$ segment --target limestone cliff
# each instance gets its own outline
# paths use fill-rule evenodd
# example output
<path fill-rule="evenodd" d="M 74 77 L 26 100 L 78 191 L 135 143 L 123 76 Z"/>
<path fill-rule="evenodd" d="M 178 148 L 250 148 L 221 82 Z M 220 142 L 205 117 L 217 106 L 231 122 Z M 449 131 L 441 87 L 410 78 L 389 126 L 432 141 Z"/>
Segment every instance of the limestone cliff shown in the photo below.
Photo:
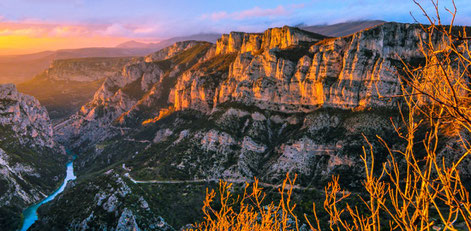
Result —
<path fill-rule="evenodd" d="M 378 134 L 399 149 L 403 143 L 395 134 L 390 121 L 397 122 L 401 119 L 394 101 L 390 97 L 401 93 L 399 76 L 401 59 L 413 65 L 423 63 L 423 58 L 417 50 L 417 44 L 425 35 L 417 25 L 386 23 L 373 28 L 340 38 L 327 38 L 291 27 L 273 28 L 259 34 L 235 32 L 222 36 L 216 44 L 192 41 L 179 43 L 143 58 L 136 59 L 126 65 L 121 72 L 107 78 L 91 100 L 76 114 L 55 127 L 57 140 L 82 153 L 76 159 L 78 173 L 106 177 L 103 169 L 132 177 L 128 183 L 141 181 L 175 183 L 188 188 L 186 182 L 199 183 L 222 178 L 242 183 L 256 177 L 267 185 L 279 184 L 287 172 L 298 174 L 298 184 L 311 190 L 324 187 L 333 175 L 339 175 L 342 186 L 349 190 L 358 190 L 362 181 L 363 166 L 360 158 L 366 137 L 372 142 L 377 163 L 386 161 L 384 146 L 375 142 Z M 90 209 L 74 218 L 63 218 L 72 222 L 85 221 L 89 216 L 98 219 L 91 211 L 96 202 L 71 201 L 72 207 L 76 204 Z M 117 221 L 122 217 L 131 219 L 131 227 L 134 213 L 124 212 L 131 203 L 125 201 L 113 218 Z M 73 188 L 74 192 L 104 183 L 97 178 Z M 165 219 L 171 215 L 158 213 Z M 146 197 L 151 194 L 139 192 Z M 44 227 L 51 225 L 45 221 Z M 166 205 L 154 205 L 159 208 Z M 188 210 L 178 214 L 187 214 Z"/>
<path fill-rule="evenodd" d="M 30 145 L 34 147 L 38 147 L 43 148 L 43 147 L 50 148 L 54 147 L 53 132 L 48 114 L 45 108 L 40 105 L 38 100 L 31 96 L 19 93 L 13 84 L 0 85 L 0 126 L 6 128 L 10 128 L 14 136 L 19 138 L 20 143 L 23 145 Z"/>
<path fill-rule="evenodd" d="M 290 113 L 311 112 L 320 107 L 344 109 L 383 108 L 392 108 L 396 104 L 387 97 L 401 93 L 397 69 L 398 59 L 419 61 L 421 57 L 416 44 L 423 35 L 419 27 L 409 24 L 387 23 L 382 25 L 341 38 L 329 38 L 295 28 L 287 27 L 270 29 L 260 34 L 254 34 L 235 32 L 222 36 L 215 45 L 204 42 L 187 41 L 178 43 L 141 59 L 137 59 L 125 65 L 121 72 L 107 78 L 89 103 L 83 106 L 79 113 L 57 126 L 59 140 L 73 147 L 78 147 L 87 142 L 95 143 L 117 134 L 125 134 L 126 127 L 158 120 L 174 111 L 189 109 L 210 113 L 217 109 L 218 105 L 230 102 L 237 102 L 258 108 Z"/>
<path fill-rule="evenodd" d="M 106 78 L 112 76 L 116 73 L 121 71 L 124 65 L 133 59 L 129 57 L 118 57 L 116 58 L 107 57 L 103 58 L 83 58 L 73 59 L 55 60 L 48 69 L 34 77 L 34 78 L 18 85 L 18 91 L 34 96 L 48 109 L 51 119 L 58 121 L 62 120 L 77 112 L 83 104 L 87 103 L 92 99 L 94 94 Z"/>
<path fill-rule="evenodd" d="M 225 34 L 217 41 L 216 54 L 220 54 L 236 52 L 244 53 L 247 52 L 259 52 L 263 50 L 269 50 L 273 48 L 278 48 L 282 49 L 305 43 L 314 42 L 324 39 L 325 36 L 302 30 L 292 27 L 285 26 L 281 28 L 272 28 L 267 30 L 263 33 L 255 33 L 233 32 L 229 34 Z"/>
<path fill-rule="evenodd" d="M 394 105 L 392 101 L 384 100 L 391 96 L 400 94 L 400 86 L 397 65 L 400 59 L 417 61 L 422 58 L 416 47 L 420 37 L 425 36 L 417 26 L 407 24 L 387 23 L 386 24 L 345 37 L 328 39 L 309 45 L 288 46 L 284 44 L 297 44 L 289 41 L 298 41 L 303 39 L 288 39 L 280 43 L 273 43 L 273 39 L 262 39 L 260 43 L 253 43 L 251 37 L 260 35 L 234 33 L 224 37 L 218 42 L 217 52 L 239 52 L 223 81 L 212 90 L 215 92 L 204 94 L 215 96 L 212 100 L 202 99 L 192 88 L 192 93 L 178 91 L 174 97 L 180 101 L 209 101 L 212 106 L 229 101 L 237 101 L 269 109 L 289 112 L 312 111 L 320 106 L 338 108 L 346 108 L 387 107 Z M 205 81 L 198 74 L 190 77 L 184 75 L 182 79 L 191 79 L 193 86 Z M 265 44 L 277 44 L 271 49 L 249 48 L 244 50 L 244 47 L 273 47 Z M 185 86 L 179 86 L 180 81 L 174 89 L 189 88 Z M 269 30 L 263 35 L 273 34 L 275 30 Z M 246 51 L 259 51 L 254 53 Z"/>
<path fill-rule="evenodd" d="M 209 52 L 213 52 L 212 45 L 206 42 L 197 42 L 191 41 L 177 43 L 173 46 L 127 64 L 123 67 L 122 71 L 106 79 L 95 94 L 92 100 L 81 108 L 81 110 L 66 121 L 56 126 L 58 141 L 67 143 L 72 147 L 77 147 L 86 142 L 97 142 L 122 132 L 122 129 L 111 125 L 115 122 L 124 123 L 127 118 L 133 118 L 134 114 L 150 110 L 145 116 L 159 112 L 162 107 L 167 108 L 169 99 L 170 89 L 176 80 L 181 74 L 206 57 Z M 69 142 L 72 138 L 75 142 Z"/>
<path fill-rule="evenodd" d="M 122 57 L 117 58 L 91 58 L 71 59 L 57 60 L 53 61 L 50 67 L 45 71 L 48 78 L 50 78 L 54 80 L 63 81 L 90 82 L 105 78 L 112 75 L 116 72 L 120 71 L 125 64 L 129 62 L 132 58 Z"/>
<path fill-rule="evenodd" d="M 20 214 L 27 206 L 37 202 L 43 198 L 54 189 L 64 175 L 64 170 L 65 152 L 53 141 L 53 130 L 46 109 L 40 105 L 38 101 L 34 97 L 22 94 L 17 91 L 15 86 L 11 84 L 0 85 L 0 208 L 0 216 L 10 218 L 6 220 L 0 219 L 0 225 L 6 229 L 12 229 L 20 223 L 21 219 Z"/>

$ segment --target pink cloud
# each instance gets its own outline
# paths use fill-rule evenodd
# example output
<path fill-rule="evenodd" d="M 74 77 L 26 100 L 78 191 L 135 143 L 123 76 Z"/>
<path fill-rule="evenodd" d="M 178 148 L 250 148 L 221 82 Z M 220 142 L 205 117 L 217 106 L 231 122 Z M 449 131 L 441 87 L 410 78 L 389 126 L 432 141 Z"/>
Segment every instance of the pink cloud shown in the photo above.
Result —
<path fill-rule="evenodd" d="M 241 11 L 234 12 L 230 13 L 223 11 L 216 12 L 209 14 L 205 14 L 200 17 L 203 19 L 210 19 L 216 21 L 224 19 L 230 19 L 241 20 L 251 18 L 267 17 L 271 18 L 279 16 L 284 16 L 292 14 L 294 8 L 295 9 L 303 8 L 304 4 L 294 4 L 287 7 L 281 5 L 275 8 L 261 8 L 257 6 L 253 8 Z"/>
<path fill-rule="evenodd" d="M 130 30 L 123 26 L 124 25 L 118 24 L 113 24 L 108 26 L 103 30 L 99 32 L 103 33 L 101 34 L 112 36 L 120 36 L 127 33 L 130 33 Z"/>
<path fill-rule="evenodd" d="M 159 31 L 160 27 L 157 25 L 140 25 L 116 23 L 112 24 L 86 24 L 58 23 L 48 22 L 32 19 L 24 19 L 24 20 L 12 22 L 12 21 L 0 21 L 0 36 L 15 35 L 19 36 L 40 37 L 85 37 L 102 36 L 125 37 L 153 37 Z"/>
<path fill-rule="evenodd" d="M 258 17 L 271 17 L 276 16 L 287 15 L 288 11 L 282 6 L 278 6 L 278 7 L 271 9 L 264 9 L 259 7 L 255 7 L 251 9 L 239 12 L 237 12 L 233 13 L 233 17 L 236 19 L 242 19 Z"/>
<path fill-rule="evenodd" d="M 203 18 L 209 18 L 213 20 L 218 20 L 230 17 L 228 13 L 224 11 L 219 11 L 221 12 L 215 12 L 209 15 L 203 15 Z"/>

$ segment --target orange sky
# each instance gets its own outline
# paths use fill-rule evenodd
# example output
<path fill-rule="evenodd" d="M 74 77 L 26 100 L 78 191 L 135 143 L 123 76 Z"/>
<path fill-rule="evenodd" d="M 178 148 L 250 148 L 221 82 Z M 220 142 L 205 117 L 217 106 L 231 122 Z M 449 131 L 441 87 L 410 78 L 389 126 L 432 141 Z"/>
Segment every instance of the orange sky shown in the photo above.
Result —
<path fill-rule="evenodd" d="M 0 55 L 9 55 L 29 53 L 48 50 L 54 50 L 68 48 L 97 47 L 111 47 L 115 46 L 120 43 L 130 40 L 129 38 L 109 37 L 32 37 L 21 35 L 7 35 L 5 36 L 0 36 Z"/>
<path fill-rule="evenodd" d="M 0 55 L 8 55 L 30 53 L 48 50 L 54 50 L 68 48 L 99 47 L 113 47 L 120 43 L 130 40 L 130 38 L 114 37 L 66 37 L 33 37 L 22 35 L 5 35 L 0 37 Z"/>
<path fill-rule="evenodd" d="M 131 1 L 99 0 L 0 0 L 0 55 L 27 53 L 48 50 L 88 47 L 113 47 L 120 43 L 131 40 L 153 42 L 163 39 L 201 33 L 226 33 L 233 31 L 259 32 L 271 27 L 287 25 L 315 25 L 367 19 L 402 22 L 414 22 L 411 13 L 420 21 L 426 22 L 419 9 L 412 1 L 370 0 L 337 0 L 323 1 L 301 0 L 292 1 L 276 0 L 243 1 L 237 0 L 215 1 L 217 0 L 199 1 L 175 0 L 135 0 Z M 459 10 L 455 23 L 461 25 L 471 25 L 471 5 L 468 0 L 454 0 Z M 443 9 L 442 20 L 450 21 L 449 14 Z M 452 8 L 449 1 L 445 1 L 444 7 Z M 425 8 L 430 12 L 432 4 L 428 3 Z"/>
<path fill-rule="evenodd" d="M 68 49 L 74 48 L 95 47 L 113 47 L 121 43 L 131 40 L 135 40 L 135 38 L 124 36 L 130 32 L 143 29 L 139 27 L 133 28 L 125 28 L 121 26 L 111 25 L 77 25 L 37 22 L 0 22 L 0 55 L 6 55 L 23 54 L 49 50 Z M 151 40 L 144 38 L 140 38 L 136 40 L 145 42 Z"/>

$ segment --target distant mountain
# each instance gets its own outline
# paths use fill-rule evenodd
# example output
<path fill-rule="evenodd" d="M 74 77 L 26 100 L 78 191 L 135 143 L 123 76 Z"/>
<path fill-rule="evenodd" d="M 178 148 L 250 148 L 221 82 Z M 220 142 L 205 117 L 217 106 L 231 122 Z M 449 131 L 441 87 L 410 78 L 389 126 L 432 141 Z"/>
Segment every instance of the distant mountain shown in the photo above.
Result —
<path fill-rule="evenodd" d="M 156 51 L 160 49 L 146 48 L 100 48 L 65 49 L 54 51 L 48 51 L 23 55 L 16 55 L 0 56 L 0 83 L 20 83 L 32 78 L 49 67 L 52 61 L 60 59 L 82 58 L 93 57 L 127 57 L 142 56 Z"/>
<path fill-rule="evenodd" d="M 159 44 L 157 43 L 146 43 L 138 42 L 134 40 L 132 40 L 120 44 L 115 47 L 120 48 L 145 48 L 154 47 Z"/>
<path fill-rule="evenodd" d="M 221 36 L 221 34 L 213 33 L 210 33 L 206 34 L 197 34 L 189 36 L 176 37 L 161 41 L 159 44 L 164 45 L 166 47 L 180 41 L 194 40 L 199 41 L 205 41 L 213 43 L 217 43 L 216 42 Z"/>
<path fill-rule="evenodd" d="M 203 41 L 214 43 L 216 43 L 217 39 L 220 38 L 221 34 L 210 33 L 208 34 L 197 34 L 188 36 L 176 37 L 165 40 L 155 43 L 146 43 L 138 42 L 133 40 L 122 43 L 116 46 L 116 48 L 144 48 L 161 49 L 169 46 L 177 42 L 190 40 Z"/>
<path fill-rule="evenodd" d="M 16 85 L 19 91 L 33 96 L 39 100 L 42 106 L 46 107 L 53 122 L 63 119 L 78 111 L 82 105 L 91 100 L 95 92 L 101 85 L 105 78 L 112 76 L 122 70 L 125 65 L 134 58 L 129 57 L 98 57 L 94 58 L 82 58 L 54 60 L 49 68 L 28 81 Z"/>
<path fill-rule="evenodd" d="M 355 21 L 340 23 L 329 25 L 320 25 L 308 26 L 300 27 L 301 29 L 320 34 L 332 37 L 340 37 L 352 34 L 361 31 L 365 29 L 385 23 L 385 21 L 377 20 L 363 20 L 361 21 Z"/>
<path fill-rule="evenodd" d="M 129 41 L 121 44 L 115 47 L 108 48 L 102 47 L 98 47 L 74 49 L 65 49 L 54 51 L 47 51 L 23 55 L 16 55 L 0 56 L 0 83 L 20 83 L 32 78 L 49 67 L 53 60 L 66 59 L 96 57 L 129 57 L 144 56 L 171 45 L 179 41 L 191 40 L 206 41 L 215 43 L 220 36 L 219 34 L 198 34 L 184 37 L 176 37 L 161 41 L 157 43 L 142 43 L 135 41 Z"/>
<path fill-rule="evenodd" d="M 54 59 L 66 59 L 77 58 L 98 57 L 120 57 L 139 56 L 143 56 L 150 53 L 155 52 L 155 50 L 151 48 L 81 48 L 79 49 L 70 49 L 58 50 L 55 54 Z"/>

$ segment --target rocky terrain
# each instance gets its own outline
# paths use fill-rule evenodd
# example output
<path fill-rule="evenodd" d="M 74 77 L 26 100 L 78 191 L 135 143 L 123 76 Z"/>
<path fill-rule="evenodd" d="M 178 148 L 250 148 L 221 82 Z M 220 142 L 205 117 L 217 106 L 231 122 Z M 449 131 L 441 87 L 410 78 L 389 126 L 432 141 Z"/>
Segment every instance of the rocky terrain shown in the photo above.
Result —
<path fill-rule="evenodd" d="M 19 93 L 13 84 L 0 85 L 0 189 L 0 226 L 7 230 L 17 228 L 21 222 L 21 213 L 26 207 L 39 201 L 54 190 L 65 175 L 65 169 L 64 165 L 66 158 L 65 151 L 53 140 L 53 130 L 46 109 L 39 104 L 38 100 L 30 96 Z"/>
<path fill-rule="evenodd" d="M 129 57 L 137 57 L 146 55 L 171 45 L 176 42 L 190 40 L 194 40 L 214 42 L 221 36 L 218 34 L 196 34 L 182 37 L 175 37 L 154 43 L 142 43 L 131 41 L 119 44 L 115 47 L 95 47 L 72 49 L 62 49 L 54 51 L 46 51 L 29 54 L 19 55 L 0 55 L 0 83 L 13 83 L 18 84 L 30 80 L 39 73 L 45 71 L 55 60 L 89 58 L 106 58 Z"/>
<path fill-rule="evenodd" d="M 149 122 L 173 111 L 191 109 L 204 113 L 210 113 L 218 109 L 218 105 L 231 102 L 284 113 L 309 113 L 320 107 L 342 109 L 395 108 L 394 101 L 381 99 L 400 93 L 396 67 L 399 57 L 410 60 L 421 60 L 416 44 L 420 35 L 420 29 L 411 25 L 389 23 L 348 37 L 327 39 L 320 35 L 288 27 L 271 29 L 262 34 L 250 34 L 235 32 L 228 35 L 223 35 L 216 45 L 198 42 L 177 43 L 173 46 L 148 56 L 142 60 L 128 64 L 119 75 L 108 78 L 95 94 L 94 99 L 83 107 L 81 111 L 65 122 L 57 126 L 59 140 L 63 140 L 73 147 L 83 147 L 82 143 L 102 141 L 96 137 L 107 138 L 93 129 L 99 124 L 101 129 L 111 129 L 115 132 L 105 132 L 110 136 L 121 132 L 128 124 L 135 125 Z M 93 128 L 89 131 L 85 131 L 89 127 Z"/>
<path fill-rule="evenodd" d="M 78 49 L 66 49 L 54 51 L 47 51 L 30 54 L 20 55 L 0 55 L 0 83 L 13 83 L 18 84 L 32 79 L 33 77 L 47 69 L 55 60 L 84 58 L 97 57 L 129 57 L 140 56 L 159 50 L 152 48 L 82 48 Z"/>
<path fill-rule="evenodd" d="M 17 85 L 20 92 L 26 93 L 35 97 L 46 107 L 52 120 L 55 121 L 60 121 L 79 111 L 80 107 L 92 99 L 94 94 L 106 78 L 112 76 L 121 71 L 124 65 L 133 59 L 129 57 L 112 58 L 91 58 L 69 59 L 57 60 L 53 62 L 49 68 L 32 79 Z"/>
<path fill-rule="evenodd" d="M 279 184 L 288 172 L 298 174 L 298 194 L 301 201 L 298 212 L 302 213 L 311 209 L 312 204 L 305 206 L 302 199 L 308 196 L 316 197 L 318 190 L 323 188 L 333 175 L 339 175 L 342 186 L 354 192 L 361 187 L 363 167 L 360 157 L 367 138 L 373 145 L 377 163 L 387 160 L 382 147 L 375 142 L 378 134 L 396 148 L 402 145 L 390 123 L 401 120 L 397 110 L 401 102 L 391 97 L 401 93 L 399 74 L 402 68 L 401 59 L 412 65 L 420 65 L 424 60 L 417 48 L 418 41 L 425 35 L 417 25 L 393 23 L 386 23 L 345 37 L 333 38 L 291 27 L 273 28 L 261 33 L 232 32 L 221 36 L 216 44 L 192 41 L 179 42 L 157 52 L 130 62 L 117 74 L 106 78 L 91 100 L 74 115 L 55 126 L 55 139 L 79 155 L 74 164 L 80 178 L 52 203 L 40 209 L 41 220 L 33 228 L 37 230 L 55 229 L 60 230 L 106 229 L 114 230 L 126 220 L 128 225 L 145 229 L 169 230 L 171 226 L 177 229 L 197 220 L 205 187 L 214 187 L 215 180 L 220 178 L 238 183 L 258 177 L 266 186 Z M 88 200 L 77 199 L 76 195 L 84 195 Z"/>

